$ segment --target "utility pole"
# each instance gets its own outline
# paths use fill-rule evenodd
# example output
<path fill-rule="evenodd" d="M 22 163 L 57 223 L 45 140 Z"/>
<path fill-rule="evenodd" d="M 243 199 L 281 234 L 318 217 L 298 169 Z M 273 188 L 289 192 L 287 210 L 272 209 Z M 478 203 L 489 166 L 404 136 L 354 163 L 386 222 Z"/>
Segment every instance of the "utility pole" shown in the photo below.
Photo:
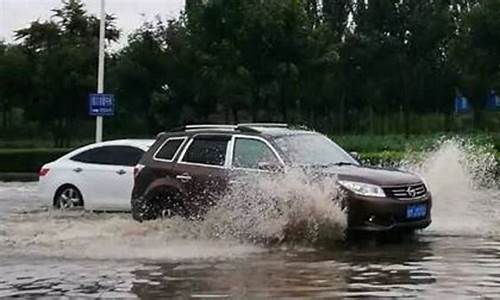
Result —
<path fill-rule="evenodd" d="M 106 16 L 105 9 L 105 0 L 101 0 L 100 22 L 99 39 L 99 48 L 98 69 L 98 73 L 97 94 L 104 94 L 104 75 L 105 53 L 105 20 Z M 103 116 L 96 116 L 96 142 L 102 142 L 103 132 Z"/>

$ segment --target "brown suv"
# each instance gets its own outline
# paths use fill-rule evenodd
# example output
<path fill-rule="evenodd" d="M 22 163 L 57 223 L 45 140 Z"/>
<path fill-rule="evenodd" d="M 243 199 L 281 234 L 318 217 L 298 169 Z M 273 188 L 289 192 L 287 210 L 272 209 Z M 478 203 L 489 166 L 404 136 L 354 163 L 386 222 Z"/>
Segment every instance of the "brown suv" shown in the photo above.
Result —
<path fill-rule="evenodd" d="M 315 132 L 290 128 L 286 125 L 272 124 L 241 124 L 236 126 L 230 125 L 193 125 L 160 134 L 156 142 L 144 156 L 136 169 L 135 184 L 132 195 L 132 213 L 135 220 L 141 221 L 174 215 L 193 216 L 202 215 L 229 187 L 233 178 L 242 172 L 258 172 L 272 176 L 280 172 L 288 172 L 295 168 L 302 168 L 321 176 L 335 176 L 339 185 L 345 193 L 344 202 L 347 208 L 349 229 L 360 230 L 383 231 L 397 229 L 419 229 L 427 227 L 431 222 L 431 195 L 421 178 L 413 174 L 393 169 L 386 169 L 362 166 L 358 161 L 327 137 Z"/>

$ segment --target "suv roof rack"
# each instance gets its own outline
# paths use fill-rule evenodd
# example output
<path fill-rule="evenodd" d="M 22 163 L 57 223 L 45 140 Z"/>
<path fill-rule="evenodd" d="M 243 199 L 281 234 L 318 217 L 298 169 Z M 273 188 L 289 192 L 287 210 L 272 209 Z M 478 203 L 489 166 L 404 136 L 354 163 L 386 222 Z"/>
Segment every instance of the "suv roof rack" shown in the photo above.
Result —
<path fill-rule="evenodd" d="M 235 130 L 237 126 L 233 125 L 228 125 L 210 124 L 201 124 L 197 125 L 188 125 L 184 126 L 185 131 L 190 130 L 194 130 L 213 129 L 218 129 L 231 130 Z"/>
<path fill-rule="evenodd" d="M 247 132 L 260 133 L 261 131 L 257 128 L 289 128 L 288 124 L 268 123 L 242 123 L 237 125 L 212 124 L 201 124 L 187 125 L 171 129 L 172 132 L 179 131 L 187 131 L 210 130 L 233 131 L 238 131 L 236 130 Z"/>
<path fill-rule="evenodd" d="M 288 128 L 289 126 L 288 124 L 280 123 L 241 123 L 236 126 L 241 127 L 256 127 L 273 128 Z"/>
<path fill-rule="evenodd" d="M 211 130 L 209 129 L 216 130 L 235 130 L 237 126 L 233 125 L 212 124 L 195 124 L 191 125 L 186 125 L 173 128 L 167 131 L 170 132 L 186 131 L 205 130 Z"/>

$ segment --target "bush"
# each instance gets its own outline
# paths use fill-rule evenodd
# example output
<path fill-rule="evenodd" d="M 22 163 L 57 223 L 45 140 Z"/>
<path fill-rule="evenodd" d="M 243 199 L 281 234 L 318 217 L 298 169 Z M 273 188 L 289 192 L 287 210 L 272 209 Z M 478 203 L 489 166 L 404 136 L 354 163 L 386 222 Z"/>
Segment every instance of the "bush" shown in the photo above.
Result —
<path fill-rule="evenodd" d="M 0 172 L 36 173 L 45 163 L 53 161 L 62 156 L 70 151 L 69 149 L 0 149 Z"/>
<path fill-rule="evenodd" d="M 349 151 L 355 151 L 361 153 L 367 153 L 365 154 L 380 152 L 404 152 L 409 150 L 416 151 L 422 151 L 431 148 L 440 137 L 439 135 L 414 135 L 407 137 L 403 135 L 344 135 L 340 136 L 332 136 L 333 140 L 345 149 Z"/>
<path fill-rule="evenodd" d="M 433 147 L 438 141 L 457 135 L 441 134 L 434 134 L 430 135 L 411 135 L 407 137 L 403 135 L 351 135 L 331 136 L 332 139 L 346 150 L 351 151 L 368 154 L 372 153 L 387 152 L 426 151 L 433 148 Z M 463 134 L 458 136 L 478 145 L 484 145 L 488 144 L 493 145 L 496 151 L 500 153 L 500 134 L 490 134 L 480 133 L 478 134 Z"/>
<path fill-rule="evenodd" d="M 371 165 L 391 165 L 395 163 L 399 162 L 404 159 L 406 153 L 404 152 L 390 151 L 381 151 L 383 152 L 379 152 L 361 153 L 360 156 L 361 160 L 364 164 Z"/>
<path fill-rule="evenodd" d="M 409 150 L 414 150 L 415 148 L 430 147 L 433 143 L 427 142 L 426 139 L 415 140 L 413 146 L 404 143 L 402 139 L 398 140 L 400 136 L 393 136 L 393 138 L 388 138 L 364 136 L 350 136 L 346 139 L 345 135 L 342 139 L 336 141 L 350 151 L 357 151 L 360 155 L 361 160 L 366 164 L 377 165 L 390 165 L 398 162 L 405 158 Z M 0 149 L 0 172 L 18 173 L 35 173 L 46 163 L 53 161 L 69 152 L 72 149 L 37 148 L 39 149 Z M 495 136 L 494 141 L 497 151 L 496 155 L 500 166 L 500 140 L 499 136 Z"/>

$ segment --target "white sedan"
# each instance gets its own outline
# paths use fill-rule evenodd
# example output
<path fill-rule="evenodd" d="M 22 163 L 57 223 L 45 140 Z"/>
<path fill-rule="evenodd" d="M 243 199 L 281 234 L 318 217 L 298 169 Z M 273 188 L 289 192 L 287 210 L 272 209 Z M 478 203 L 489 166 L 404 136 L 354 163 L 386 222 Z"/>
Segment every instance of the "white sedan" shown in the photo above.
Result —
<path fill-rule="evenodd" d="M 129 139 L 104 142 L 85 146 L 73 151 L 54 161 L 44 165 L 39 171 L 39 194 L 49 207 L 60 209 L 67 209 L 77 207 L 84 207 L 89 210 L 120 211 L 130 211 L 130 199 L 134 181 L 134 168 L 145 153 L 154 142 L 154 140 L 135 140 Z"/>

